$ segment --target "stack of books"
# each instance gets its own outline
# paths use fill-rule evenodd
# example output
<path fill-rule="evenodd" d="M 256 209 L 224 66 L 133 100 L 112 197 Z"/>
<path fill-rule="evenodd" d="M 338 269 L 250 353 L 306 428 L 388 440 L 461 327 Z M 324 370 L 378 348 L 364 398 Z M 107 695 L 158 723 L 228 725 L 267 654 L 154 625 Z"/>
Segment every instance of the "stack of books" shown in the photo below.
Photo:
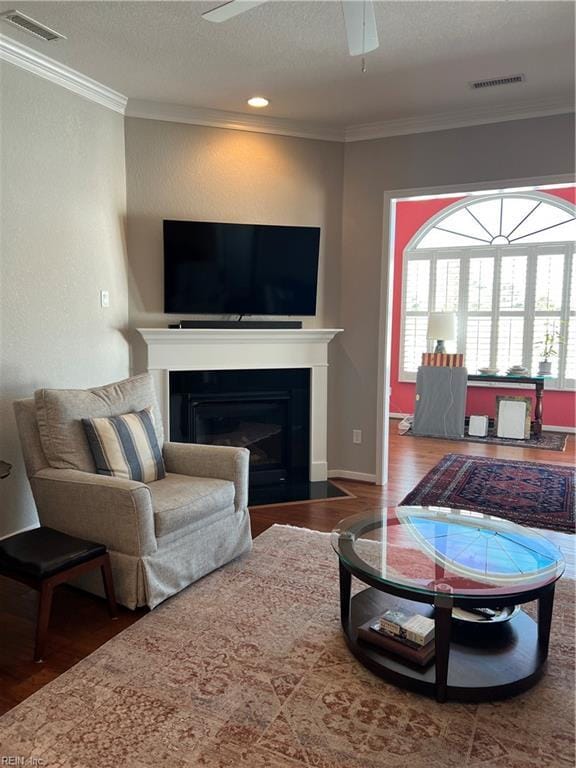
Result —
<path fill-rule="evenodd" d="M 397 655 L 418 666 L 427 666 L 433 659 L 435 654 L 434 645 L 434 635 L 435 627 L 434 620 L 418 614 L 411 614 L 395 609 L 390 609 L 380 617 L 367 622 L 358 628 L 358 637 L 363 640 L 393 654 Z"/>

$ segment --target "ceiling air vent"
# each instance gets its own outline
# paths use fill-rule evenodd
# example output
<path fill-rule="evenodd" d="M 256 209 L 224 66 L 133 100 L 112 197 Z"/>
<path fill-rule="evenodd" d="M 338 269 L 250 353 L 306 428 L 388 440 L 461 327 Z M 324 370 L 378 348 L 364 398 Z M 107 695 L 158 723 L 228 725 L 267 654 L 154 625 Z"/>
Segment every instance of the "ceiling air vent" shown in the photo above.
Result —
<path fill-rule="evenodd" d="M 66 39 L 65 36 L 39 23 L 25 14 L 17 10 L 10 10 L 0 14 L 0 18 L 5 21 L 33 35 L 46 41 L 52 41 L 60 39 Z"/>
<path fill-rule="evenodd" d="M 493 78 L 489 79 L 474 81 L 470 83 L 470 87 L 474 90 L 494 87 L 524 82 L 525 80 L 525 75 L 521 74 L 518 74 L 509 76 Z"/>

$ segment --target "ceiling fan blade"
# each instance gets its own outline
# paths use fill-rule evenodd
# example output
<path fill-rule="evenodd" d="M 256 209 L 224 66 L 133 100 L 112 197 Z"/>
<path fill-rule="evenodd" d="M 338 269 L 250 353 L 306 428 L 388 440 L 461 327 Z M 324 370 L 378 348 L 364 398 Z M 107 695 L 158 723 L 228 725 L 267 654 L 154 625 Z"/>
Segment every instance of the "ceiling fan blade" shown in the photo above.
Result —
<path fill-rule="evenodd" d="M 230 1 L 202 14 L 202 18 L 209 21 L 218 23 L 226 21 L 238 15 L 247 11 L 268 1 L 269 0 L 228 0 Z"/>
<path fill-rule="evenodd" d="M 372 0 L 342 0 L 342 4 L 349 50 L 351 56 L 362 55 L 378 48 L 379 44 L 375 17 L 374 6 Z"/>

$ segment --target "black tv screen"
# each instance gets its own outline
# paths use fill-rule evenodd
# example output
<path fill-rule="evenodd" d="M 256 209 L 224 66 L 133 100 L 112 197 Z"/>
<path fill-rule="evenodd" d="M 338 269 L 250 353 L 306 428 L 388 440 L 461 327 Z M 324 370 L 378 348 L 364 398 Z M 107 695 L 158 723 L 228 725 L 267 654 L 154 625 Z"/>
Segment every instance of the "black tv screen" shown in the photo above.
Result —
<path fill-rule="evenodd" d="M 316 303 L 320 229 L 315 227 L 273 226 L 164 220 L 164 267 L 165 313 L 281 315 L 315 315 Z"/>

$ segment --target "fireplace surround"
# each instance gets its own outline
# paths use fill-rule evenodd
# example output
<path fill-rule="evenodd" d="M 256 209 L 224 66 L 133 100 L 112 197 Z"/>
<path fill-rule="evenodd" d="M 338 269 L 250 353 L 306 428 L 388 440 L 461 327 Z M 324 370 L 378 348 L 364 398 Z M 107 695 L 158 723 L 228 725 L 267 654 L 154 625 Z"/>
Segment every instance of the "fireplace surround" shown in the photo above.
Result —
<path fill-rule="evenodd" d="M 310 428 L 310 369 L 271 369 L 265 370 L 170 371 L 170 436 L 173 441 L 244 447 L 250 449 L 250 485 L 255 486 L 277 483 L 300 483 L 308 481 Z"/>
<path fill-rule="evenodd" d="M 146 345 L 145 367 L 153 376 L 166 433 L 173 440 L 190 440 L 214 442 L 241 441 L 254 453 L 251 469 L 251 503 L 273 503 L 274 499 L 264 492 L 264 488 L 291 486 L 291 492 L 278 493 L 278 502 L 338 494 L 327 482 L 327 412 L 328 344 L 341 329 L 292 328 L 271 329 L 242 328 L 240 322 L 234 329 L 143 328 L 138 330 Z M 242 392 L 237 403 L 233 396 Z"/>

